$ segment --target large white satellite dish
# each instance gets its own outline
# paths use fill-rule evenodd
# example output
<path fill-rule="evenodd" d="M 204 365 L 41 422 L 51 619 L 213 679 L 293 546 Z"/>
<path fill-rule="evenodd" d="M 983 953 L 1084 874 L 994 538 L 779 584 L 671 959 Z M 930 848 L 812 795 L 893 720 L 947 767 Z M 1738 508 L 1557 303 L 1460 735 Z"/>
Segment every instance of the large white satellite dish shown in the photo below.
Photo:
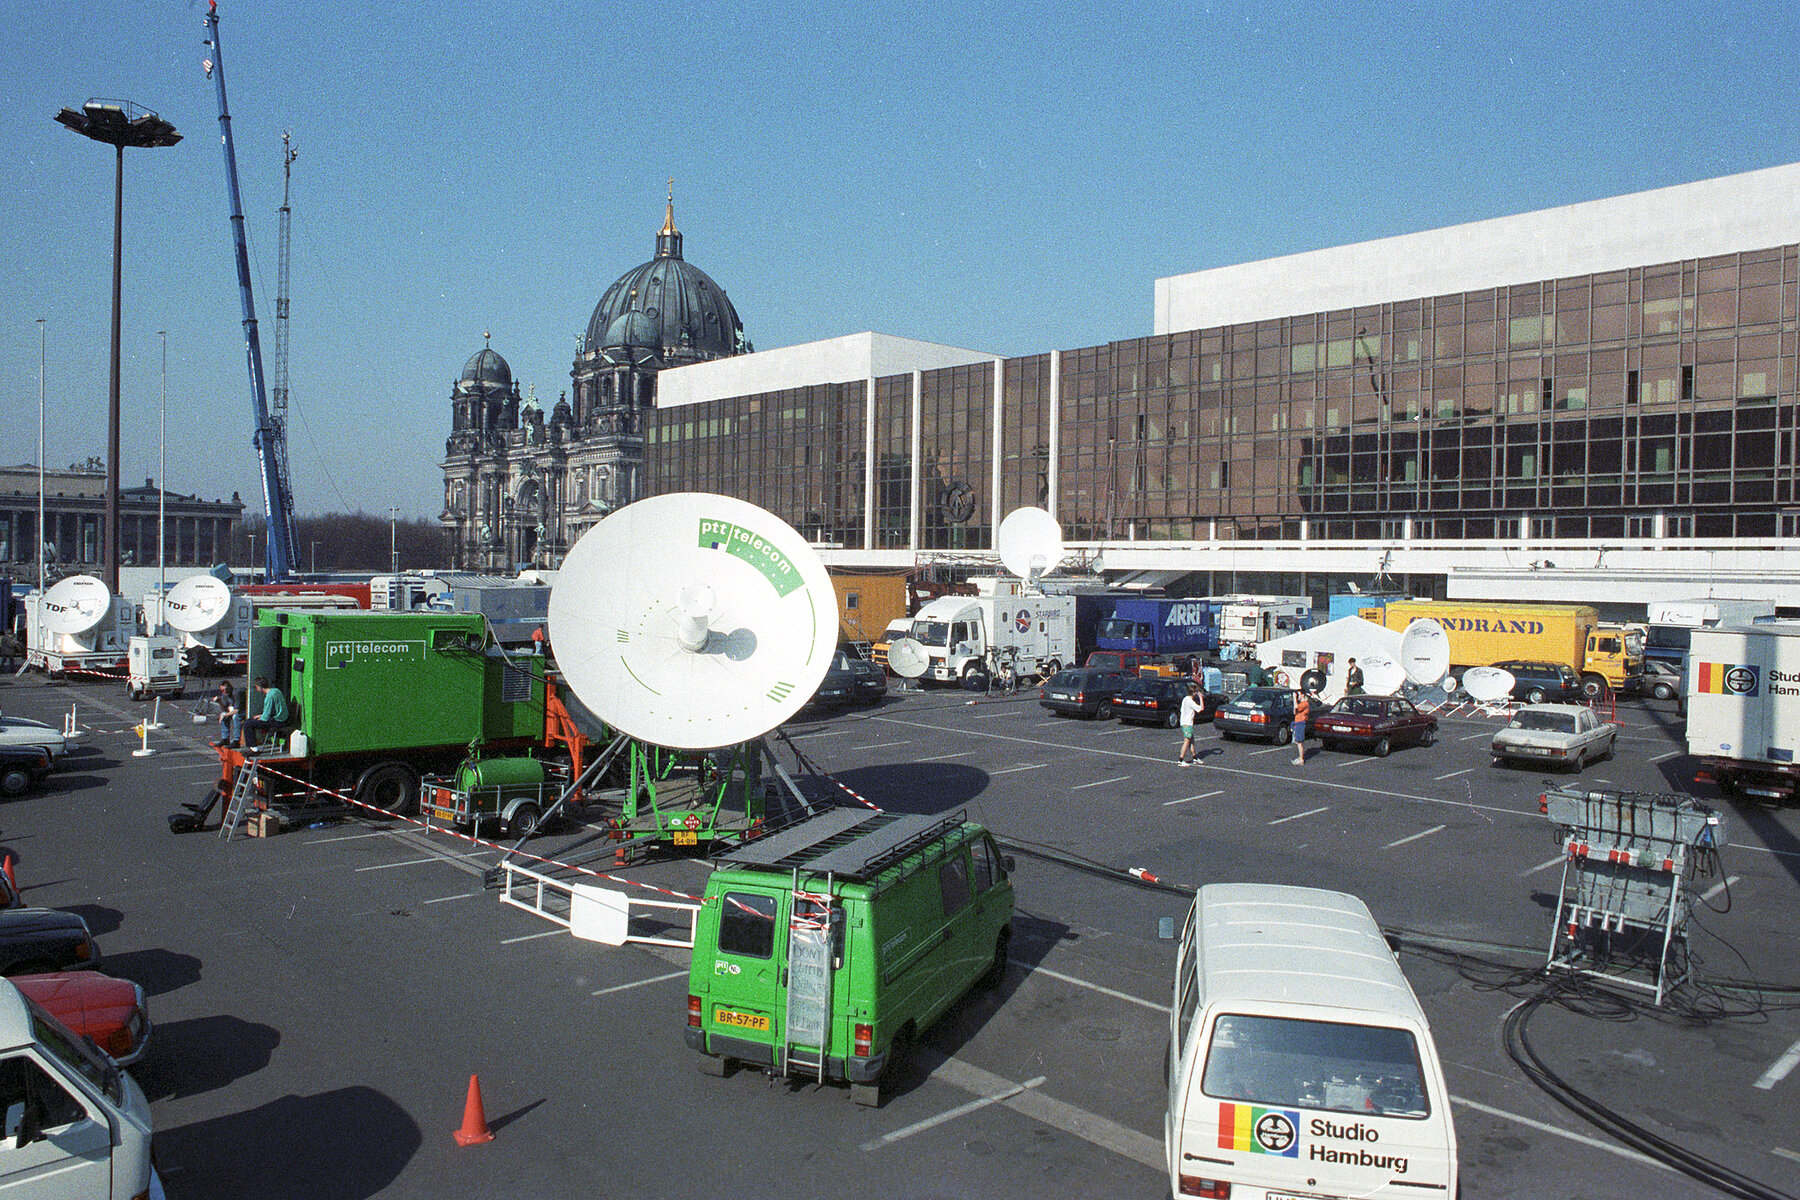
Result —
<path fill-rule="evenodd" d="M 197 634 L 212 630 L 231 613 L 232 592 L 224 582 L 210 575 L 201 574 L 188 577 L 175 584 L 162 598 L 163 621 L 177 631 Z"/>
<path fill-rule="evenodd" d="M 908 679 L 920 678 L 930 666 L 929 656 L 921 643 L 909 636 L 890 642 L 888 649 L 888 664 L 898 676 Z"/>
<path fill-rule="evenodd" d="M 1471 699 L 1480 704 L 1490 704 L 1508 697 L 1516 683 L 1516 677 L 1508 670 L 1487 666 L 1470 667 L 1462 676 L 1461 686 Z"/>
<path fill-rule="evenodd" d="M 43 620 L 47 628 L 60 635 L 79 636 L 99 625 L 111 612 L 112 594 L 103 581 L 91 575 L 79 574 L 60 580 L 47 590 L 42 601 Z"/>
<path fill-rule="evenodd" d="M 1408 679 L 1418 685 L 1429 686 L 1440 682 L 1448 672 L 1450 661 L 1450 650 L 1447 632 L 1440 623 L 1428 618 L 1414 619 L 1402 634 L 1400 648 L 1400 661 Z"/>
<path fill-rule="evenodd" d="M 678 493 L 647 498 L 611 514 L 584 535 L 570 551 L 552 589 L 548 611 L 549 634 L 557 662 L 577 696 L 608 726 L 640 741 L 677 749 L 707 749 L 751 741 L 782 723 L 811 698 L 829 667 L 837 641 L 836 594 L 822 563 L 800 534 L 774 515 L 736 498 L 703 493 Z"/>
<path fill-rule="evenodd" d="M 1392 695 L 1398 692 L 1407 679 L 1405 670 L 1396 660 L 1370 657 L 1363 662 L 1366 693 L 1377 695 Z"/>
<path fill-rule="evenodd" d="M 1053 517 L 1043 508 L 1025 507 L 1014 510 L 1003 519 L 996 533 L 996 546 L 1002 562 L 1008 571 L 1028 581 L 1049 573 L 1060 563 L 1066 551 L 1062 541 L 1062 531 Z"/>

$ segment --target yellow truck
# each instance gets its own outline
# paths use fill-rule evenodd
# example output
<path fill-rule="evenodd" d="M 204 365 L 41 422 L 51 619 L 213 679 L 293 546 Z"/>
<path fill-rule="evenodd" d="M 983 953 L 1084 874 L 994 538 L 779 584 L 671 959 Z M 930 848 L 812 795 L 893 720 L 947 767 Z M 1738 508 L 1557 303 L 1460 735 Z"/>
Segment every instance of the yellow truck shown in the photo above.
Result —
<path fill-rule="evenodd" d="M 1593 699 L 1609 689 L 1624 694 L 1642 689 L 1644 645 L 1641 629 L 1599 622 L 1595 608 L 1581 605 L 1419 600 L 1395 600 L 1381 607 L 1360 610 L 1358 616 L 1401 632 L 1415 619 L 1427 618 L 1437 621 L 1448 633 L 1453 671 L 1512 662 L 1551 662 L 1569 666 L 1581 677 L 1584 694 Z"/>

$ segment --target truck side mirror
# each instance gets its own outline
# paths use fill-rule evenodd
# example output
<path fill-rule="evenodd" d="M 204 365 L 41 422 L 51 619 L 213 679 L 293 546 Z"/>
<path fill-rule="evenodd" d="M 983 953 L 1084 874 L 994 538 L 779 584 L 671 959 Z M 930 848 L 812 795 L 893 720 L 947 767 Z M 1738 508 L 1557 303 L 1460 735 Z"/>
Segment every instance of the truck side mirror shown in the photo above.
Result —
<path fill-rule="evenodd" d="M 1013 855 L 1004 855 L 1001 859 L 1001 865 L 1004 871 L 1010 874 L 1016 869 L 1016 861 Z"/>

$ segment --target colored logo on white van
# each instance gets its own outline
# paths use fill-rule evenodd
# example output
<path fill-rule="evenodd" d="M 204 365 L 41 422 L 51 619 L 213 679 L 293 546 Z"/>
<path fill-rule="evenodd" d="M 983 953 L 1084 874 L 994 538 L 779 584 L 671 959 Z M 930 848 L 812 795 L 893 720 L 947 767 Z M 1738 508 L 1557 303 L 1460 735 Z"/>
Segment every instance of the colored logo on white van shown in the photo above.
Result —
<path fill-rule="evenodd" d="M 1219 1147 L 1225 1149 L 1298 1158 L 1297 1112 L 1221 1101 L 1219 1117 Z"/>
<path fill-rule="evenodd" d="M 1020 633 L 1026 633 L 1030 630 L 1031 616 L 1030 611 L 1021 609 L 1017 614 L 1015 618 L 1015 629 Z"/>
<path fill-rule="evenodd" d="M 1695 691 L 1702 694 L 1732 694 L 1751 697 L 1759 696 L 1759 669 L 1754 666 L 1702 662 L 1695 665 Z"/>

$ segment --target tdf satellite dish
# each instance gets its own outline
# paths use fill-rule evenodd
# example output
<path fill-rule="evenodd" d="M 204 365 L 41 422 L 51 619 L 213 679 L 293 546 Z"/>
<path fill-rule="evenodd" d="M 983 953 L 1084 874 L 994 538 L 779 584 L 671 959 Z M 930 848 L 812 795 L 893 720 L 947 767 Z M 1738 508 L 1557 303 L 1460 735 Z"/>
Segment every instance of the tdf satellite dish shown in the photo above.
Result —
<path fill-rule="evenodd" d="M 44 595 L 42 608 L 44 624 L 55 634 L 77 636 L 87 632 L 102 622 L 111 611 L 112 594 L 103 581 L 91 575 L 81 574 L 65 578 L 50 587 Z"/>
<path fill-rule="evenodd" d="M 179 631 L 196 634 L 212 630 L 230 614 L 233 596 L 228 585 L 210 575 L 194 575 L 180 581 L 167 592 L 162 601 L 165 624 Z"/>
<path fill-rule="evenodd" d="M 888 651 L 888 664 L 898 676 L 908 679 L 920 678 L 929 667 L 929 658 L 922 644 L 914 639 L 905 636 L 889 644 Z"/>
<path fill-rule="evenodd" d="M 1065 553 L 1060 527 L 1047 511 L 1033 506 L 1013 510 L 1002 520 L 996 535 L 996 544 L 1001 561 L 1008 571 L 1024 580 L 1031 580 L 1048 573 L 1060 563 Z"/>
<path fill-rule="evenodd" d="M 1461 687 L 1478 704 L 1490 704 L 1508 697 L 1516 683 L 1515 677 L 1507 670 L 1486 666 L 1479 666 L 1468 669 L 1462 676 Z"/>
<path fill-rule="evenodd" d="M 736 498 L 702 493 L 678 493 L 647 498 L 613 513 L 585 534 L 568 554 L 551 593 L 547 618 L 556 660 L 579 699 L 610 727 L 638 740 L 674 749 L 707 749 L 753 740 L 791 717 L 815 692 L 833 658 L 838 631 L 836 595 L 823 565 L 801 535 L 774 515 Z"/>
<path fill-rule="evenodd" d="M 1421 686 L 1433 685 L 1445 678 L 1450 664 L 1450 651 L 1448 635 L 1442 625 L 1428 617 L 1413 620 L 1402 634 L 1400 646 L 1400 662 L 1409 680 Z"/>

